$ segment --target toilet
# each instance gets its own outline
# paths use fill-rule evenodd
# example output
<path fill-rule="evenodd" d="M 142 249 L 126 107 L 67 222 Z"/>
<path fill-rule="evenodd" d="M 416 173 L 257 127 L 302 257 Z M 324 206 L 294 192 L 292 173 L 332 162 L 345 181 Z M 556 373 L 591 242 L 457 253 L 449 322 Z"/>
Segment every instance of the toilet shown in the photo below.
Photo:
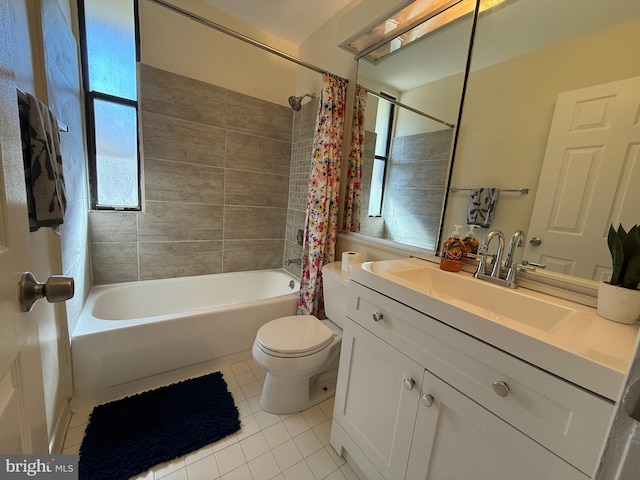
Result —
<path fill-rule="evenodd" d="M 259 402 L 262 409 L 273 414 L 286 414 L 302 411 L 327 399 L 335 394 L 337 374 L 349 283 L 348 276 L 341 268 L 341 261 L 325 265 L 322 269 L 325 312 L 328 320 L 321 320 L 311 315 L 296 315 L 277 318 L 263 325 L 258 331 L 252 349 L 253 357 L 257 364 L 267 372 Z"/>

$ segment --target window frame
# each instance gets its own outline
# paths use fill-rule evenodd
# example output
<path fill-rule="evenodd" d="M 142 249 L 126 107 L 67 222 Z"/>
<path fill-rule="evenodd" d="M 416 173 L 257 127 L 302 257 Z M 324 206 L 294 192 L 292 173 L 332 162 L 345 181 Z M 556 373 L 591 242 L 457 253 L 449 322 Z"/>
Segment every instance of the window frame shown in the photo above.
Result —
<path fill-rule="evenodd" d="M 77 0 L 78 18 L 80 42 L 82 85 L 85 109 L 86 140 L 87 144 L 88 170 L 90 205 L 90 210 L 123 211 L 142 211 L 142 173 L 140 128 L 139 99 L 133 100 L 128 98 L 116 96 L 103 92 L 91 90 L 89 78 L 89 69 L 84 0 Z M 134 107 L 136 116 L 136 136 L 137 146 L 136 150 L 137 174 L 137 206 L 99 205 L 98 200 L 97 154 L 96 149 L 95 114 L 94 105 L 96 100 L 101 100 L 128 107 Z M 136 66 L 140 61 L 140 38 L 139 9 L 137 0 L 131 0 L 133 4 L 135 56 Z"/>
<path fill-rule="evenodd" d="M 374 218 L 383 217 L 383 210 L 386 188 L 386 180 L 388 168 L 388 162 L 390 155 L 391 145 L 393 137 L 393 133 L 395 118 L 395 113 L 397 105 L 394 103 L 396 98 L 384 92 L 381 92 L 381 100 L 389 101 L 390 107 L 386 125 L 387 135 L 384 155 L 378 155 L 374 153 L 374 159 L 382 161 L 384 165 L 382 179 L 382 186 L 380 198 L 380 206 L 377 214 L 372 214 L 368 213 L 369 217 Z"/>

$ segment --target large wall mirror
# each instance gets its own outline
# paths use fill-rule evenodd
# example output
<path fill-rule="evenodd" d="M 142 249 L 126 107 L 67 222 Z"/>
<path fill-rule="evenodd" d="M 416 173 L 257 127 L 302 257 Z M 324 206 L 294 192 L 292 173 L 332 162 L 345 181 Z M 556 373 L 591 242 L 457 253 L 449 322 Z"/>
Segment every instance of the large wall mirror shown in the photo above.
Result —
<path fill-rule="evenodd" d="M 420 39 L 374 62 L 367 57 L 358 59 L 357 82 L 369 91 L 365 112 L 365 150 L 360 234 L 430 250 L 436 249 L 441 222 L 455 128 L 458 118 L 472 28 L 472 14 L 466 13 Z M 404 37 L 392 40 L 391 50 L 403 43 Z M 473 9 L 475 1 L 461 2 Z"/>
<path fill-rule="evenodd" d="M 446 237 L 456 224 L 466 226 L 471 188 L 496 187 L 501 190 L 489 228 L 475 230 L 481 240 L 491 229 L 500 229 L 508 237 L 519 229 L 527 234 L 523 248 L 518 249 L 516 259 L 545 265 L 533 274 L 583 283 L 580 279 L 597 280 L 607 275 L 610 262 L 605 237 L 610 223 L 632 226 L 640 221 L 637 207 L 640 203 L 640 137 L 639 91 L 640 59 L 640 2 L 633 0 L 507 0 L 479 16 L 462 115 L 447 192 L 442 185 L 445 202 L 442 235 L 429 236 L 415 225 L 418 213 L 428 209 L 411 191 L 430 187 L 423 170 L 406 175 L 400 189 L 408 219 L 392 218 L 408 230 L 403 236 L 390 235 L 382 229 L 361 232 L 415 246 L 434 249 L 438 246 L 424 242 L 424 238 Z M 435 106 L 445 96 L 437 93 L 435 99 L 424 98 L 418 109 L 448 120 L 456 119 Z M 358 81 L 376 80 L 382 86 L 395 85 L 370 72 L 382 65 L 364 67 L 364 60 L 359 60 Z M 407 89 L 397 88 L 402 102 L 414 106 Z M 427 51 L 435 35 L 418 43 Z M 461 52 L 456 48 L 450 57 L 442 52 L 441 58 L 457 58 Z M 429 79 L 421 88 L 437 84 L 441 79 Z M 426 56 L 412 64 L 429 64 Z M 578 144 L 567 138 L 579 133 Z M 464 64 L 459 72 L 449 77 L 463 76 Z M 394 141 L 402 131 L 396 127 Z M 385 194 L 393 195 L 393 184 Z M 396 78 L 404 67 L 397 66 Z M 395 177 L 387 173 L 387 183 Z M 429 131 L 445 132 L 437 127 Z M 367 216 L 372 224 L 376 217 Z"/>

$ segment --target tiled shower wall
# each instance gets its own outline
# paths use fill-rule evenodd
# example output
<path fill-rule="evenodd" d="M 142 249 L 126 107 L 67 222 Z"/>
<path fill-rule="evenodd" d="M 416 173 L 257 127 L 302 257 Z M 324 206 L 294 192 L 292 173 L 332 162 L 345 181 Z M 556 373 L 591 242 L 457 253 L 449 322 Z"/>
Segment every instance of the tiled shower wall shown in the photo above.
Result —
<path fill-rule="evenodd" d="M 452 130 L 439 131 L 394 138 L 391 151 L 385 186 L 383 213 L 385 231 L 384 235 L 387 239 L 435 250 L 439 227 L 452 138 Z"/>
<path fill-rule="evenodd" d="M 289 190 L 286 229 L 285 254 L 285 259 L 297 259 L 301 257 L 302 251 L 302 246 L 298 245 L 296 236 L 299 230 L 303 230 L 305 225 L 307 195 L 311 160 L 313 149 L 313 143 L 318 105 L 317 98 L 304 104 L 299 112 L 295 112 L 293 116 L 293 128 Z M 284 267 L 297 276 L 301 275 L 301 265 L 293 264 Z"/>
<path fill-rule="evenodd" d="M 145 205 L 144 212 L 90 212 L 91 247 L 94 284 L 98 284 L 282 267 L 286 242 L 288 249 L 299 221 L 297 209 L 287 211 L 292 145 L 293 116 L 291 109 L 145 65 L 140 65 L 140 114 L 142 123 Z M 309 155 L 306 170 L 308 175 Z"/>

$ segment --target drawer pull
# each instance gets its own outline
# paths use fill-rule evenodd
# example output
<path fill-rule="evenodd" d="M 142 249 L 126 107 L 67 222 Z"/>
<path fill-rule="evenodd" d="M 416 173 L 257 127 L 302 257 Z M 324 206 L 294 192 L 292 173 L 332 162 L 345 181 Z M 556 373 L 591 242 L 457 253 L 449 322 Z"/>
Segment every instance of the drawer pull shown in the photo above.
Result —
<path fill-rule="evenodd" d="M 415 380 L 411 378 L 405 378 L 403 381 L 404 387 L 408 390 L 412 390 L 415 384 Z"/>
<path fill-rule="evenodd" d="M 424 405 L 428 407 L 430 407 L 432 406 L 434 401 L 434 397 L 430 394 L 424 394 L 421 396 L 421 400 Z"/>
<path fill-rule="evenodd" d="M 495 381 L 492 383 L 492 387 L 494 391 L 497 395 L 501 397 L 505 397 L 508 396 L 509 392 L 509 387 L 507 383 L 503 381 Z"/>
<path fill-rule="evenodd" d="M 382 320 L 383 316 L 383 314 L 379 312 L 374 312 L 376 313 L 373 313 L 372 317 L 375 322 L 379 322 Z"/>

